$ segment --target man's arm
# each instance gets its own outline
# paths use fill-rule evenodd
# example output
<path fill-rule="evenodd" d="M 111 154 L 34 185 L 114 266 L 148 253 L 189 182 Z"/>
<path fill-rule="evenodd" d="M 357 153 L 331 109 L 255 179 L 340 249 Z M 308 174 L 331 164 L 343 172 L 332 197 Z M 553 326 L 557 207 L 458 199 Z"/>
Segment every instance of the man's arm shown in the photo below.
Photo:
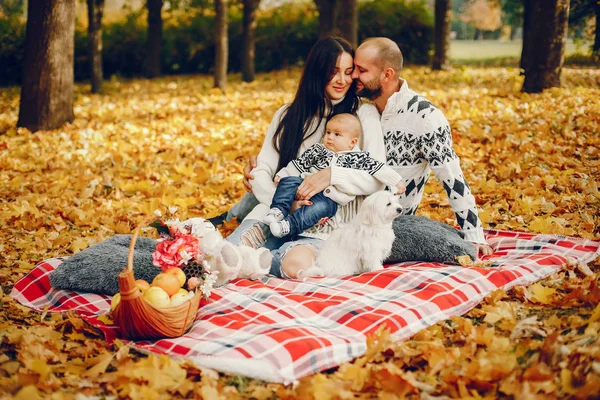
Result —
<path fill-rule="evenodd" d="M 479 218 L 475 199 L 461 169 L 459 159 L 453 148 L 450 126 L 441 111 L 437 109 L 423 121 L 424 134 L 419 139 L 419 148 L 424 157 L 428 162 L 437 179 L 441 182 L 449 198 L 450 204 L 455 214 L 457 221 L 467 240 L 484 247 L 489 246 L 484 237 L 482 224 Z"/>

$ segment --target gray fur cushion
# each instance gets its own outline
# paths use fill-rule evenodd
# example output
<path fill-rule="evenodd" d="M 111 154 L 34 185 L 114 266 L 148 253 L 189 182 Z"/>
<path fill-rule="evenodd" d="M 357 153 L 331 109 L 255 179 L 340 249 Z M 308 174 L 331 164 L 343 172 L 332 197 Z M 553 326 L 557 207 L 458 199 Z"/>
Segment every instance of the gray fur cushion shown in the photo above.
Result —
<path fill-rule="evenodd" d="M 394 220 L 393 227 L 396 238 L 393 244 L 392 251 L 385 263 L 394 263 L 408 261 L 414 261 L 437 262 L 449 264 L 458 264 L 456 257 L 466 255 L 470 256 L 472 260 L 476 260 L 477 255 L 475 247 L 472 243 L 464 240 L 464 233 L 446 224 L 420 216 L 400 216 Z"/>
<path fill-rule="evenodd" d="M 117 275 L 126 267 L 131 235 L 116 235 L 108 239 L 92 246 L 68 258 L 50 274 L 50 284 L 57 289 L 62 289 L 102 294 L 115 295 L 119 290 Z M 152 264 L 152 255 L 156 246 L 156 240 L 138 236 L 135 247 L 133 268 L 135 279 L 144 279 L 150 283 L 161 270 Z"/>
<path fill-rule="evenodd" d="M 126 266 L 131 235 L 116 235 L 68 258 L 50 274 L 50 282 L 53 288 L 112 295 L 119 291 L 117 276 Z M 385 263 L 392 263 L 408 261 L 419 261 L 457 264 L 456 256 L 469 255 L 474 261 L 477 255 L 473 244 L 463 239 L 463 233 L 445 224 L 421 216 L 400 216 L 394 221 L 393 226 L 396 238 L 393 244 L 392 253 Z M 161 269 L 152 265 L 152 255 L 156 246 L 156 240 L 143 237 L 139 237 L 136 242 L 134 257 L 134 279 L 142 279 L 151 282 Z"/>

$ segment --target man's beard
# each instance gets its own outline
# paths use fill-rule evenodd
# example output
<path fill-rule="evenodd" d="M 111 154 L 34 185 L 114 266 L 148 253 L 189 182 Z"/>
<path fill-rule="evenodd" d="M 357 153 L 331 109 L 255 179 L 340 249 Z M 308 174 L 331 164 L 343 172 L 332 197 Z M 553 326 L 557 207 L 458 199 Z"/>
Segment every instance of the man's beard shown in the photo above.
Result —
<path fill-rule="evenodd" d="M 376 78 L 366 83 L 363 83 L 363 88 L 358 90 L 357 91 L 357 95 L 368 99 L 373 100 L 381 96 L 382 92 L 382 87 L 380 82 L 376 82 Z"/>

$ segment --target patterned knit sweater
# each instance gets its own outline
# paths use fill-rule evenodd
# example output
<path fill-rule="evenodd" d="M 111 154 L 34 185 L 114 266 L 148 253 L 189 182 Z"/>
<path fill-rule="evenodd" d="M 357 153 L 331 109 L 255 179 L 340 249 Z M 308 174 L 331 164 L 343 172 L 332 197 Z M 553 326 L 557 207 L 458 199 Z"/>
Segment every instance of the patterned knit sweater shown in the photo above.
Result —
<path fill-rule="evenodd" d="M 245 220 L 261 220 L 268 211 L 276 188 L 273 179 L 277 171 L 279 155 L 272 144 L 272 139 L 284 113 L 288 106 L 284 104 L 275 114 L 267 133 L 257 160 L 257 166 L 252 172 L 254 179 L 250 181 L 252 185 L 253 192 L 260 203 L 246 216 Z M 336 167 L 351 183 L 353 190 L 357 190 L 361 193 L 350 195 L 357 196 L 356 200 L 339 207 L 335 217 L 329 220 L 324 226 L 310 228 L 303 233 L 304 236 L 326 239 L 335 228 L 349 222 L 357 213 L 365 194 L 369 194 L 384 188 L 383 184 L 366 171 L 360 171 L 341 165 Z M 379 113 L 374 105 L 364 101 L 358 106 L 357 115 L 361 123 L 362 131 L 359 140 L 359 147 L 370 154 L 372 158 L 380 162 L 385 162 L 385 150 Z M 316 128 L 316 133 L 303 141 L 297 154 L 301 154 L 314 144 L 320 142 L 325 132 L 326 119 L 310 122 L 309 132 Z M 326 190 L 340 189 L 332 184 Z M 338 202 L 334 196 L 329 197 Z"/>
<path fill-rule="evenodd" d="M 333 165 L 337 166 L 365 171 L 396 192 L 396 185 L 402 181 L 402 177 L 392 168 L 383 163 L 370 157 L 368 152 L 360 151 L 357 145 L 351 151 L 345 151 L 335 152 L 326 148 L 323 144 L 317 143 L 312 146 L 299 157 L 293 160 L 284 168 L 280 170 L 276 175 L 282 178 L 289 176 L 298 176 L 303 178 Z M 331 186 L 323 191 L 324 196 L 328 197 L 340 205 L 344 205 L 355 199 L 356 196 L 351 196 L 339 191 L 335 186 Z"/>
<path fill-rule="evenodd" d="M 459 159 L 454 151 L 449 123 L 441 111 L 430 103 L 426 98 L 409 89 L 407 81 L 403 81 L 401 88 L 389 98 L 381 117 L 388 165 L 392 167 L 402 176 L 406 191 L 401 197 L 401 202 L 405 210 L 404 214 L 413 214 L 417 211 L 424 192 L 424 187 L 432 171 L 443 186 L 448 196 L 459 226 L 469 241 L 482 244 L 486 243 L 474 198 L 460 166 Z M 348 194 L 361 195 L 366 194 L 349 179 L 347 170 L 332 167 L 331 183 Z M 364 173 L 356 171 L 366 178 Z"/>

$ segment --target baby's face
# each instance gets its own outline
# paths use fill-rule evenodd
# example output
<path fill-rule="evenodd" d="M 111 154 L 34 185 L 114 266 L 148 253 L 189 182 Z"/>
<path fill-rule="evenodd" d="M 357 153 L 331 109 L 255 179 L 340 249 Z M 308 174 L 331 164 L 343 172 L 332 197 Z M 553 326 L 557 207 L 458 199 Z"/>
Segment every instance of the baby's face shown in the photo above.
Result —
<path fill-rule="evenodd" d="M 323 141 L 324 146 L 328 149 L 334 152 L 347 151 L 351 150 L 357 142 L 352 140 L 355 139 L 355 135 L 352 133 L 353 129 L 339 120 L 330 120 L 326 126 L 326 132 Z"/>

